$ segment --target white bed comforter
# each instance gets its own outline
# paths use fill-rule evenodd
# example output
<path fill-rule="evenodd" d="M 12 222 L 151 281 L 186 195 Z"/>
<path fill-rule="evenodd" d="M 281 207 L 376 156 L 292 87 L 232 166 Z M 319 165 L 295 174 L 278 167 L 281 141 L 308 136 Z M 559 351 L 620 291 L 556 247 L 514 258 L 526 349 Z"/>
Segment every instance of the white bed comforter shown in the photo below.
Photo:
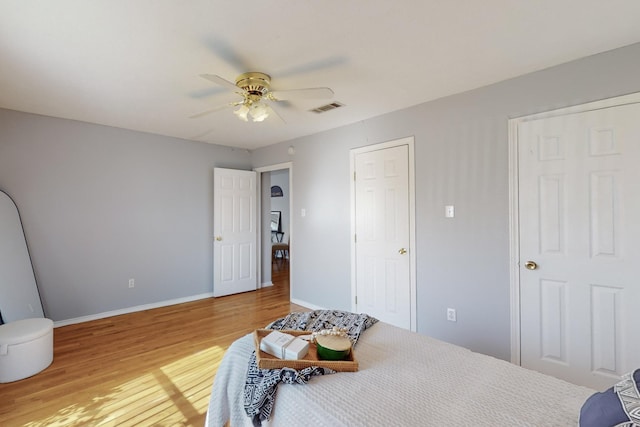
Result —
<path fill-rule="evenodd" d="M 354 373 L 342 372 L 330 375 L 312 378 L 307 385 L 279 384 L 274 410 L 268 426 L 443 426 L 447 425 L 482 426 L 577 426 L 580 406 L 595 391 L 513 365 L 507 362 L 379 322 L 363 333 L 355 349 L 360 371 Z M 205 425 L 212 427 L 223 426 L 228 419 L 232 427 L 253 425 L 243 409 L 243 391 L 249 357 L 254 348 L 253 337 L 249 335 L 236 341 L 228 350 L 216 374 Z"/>

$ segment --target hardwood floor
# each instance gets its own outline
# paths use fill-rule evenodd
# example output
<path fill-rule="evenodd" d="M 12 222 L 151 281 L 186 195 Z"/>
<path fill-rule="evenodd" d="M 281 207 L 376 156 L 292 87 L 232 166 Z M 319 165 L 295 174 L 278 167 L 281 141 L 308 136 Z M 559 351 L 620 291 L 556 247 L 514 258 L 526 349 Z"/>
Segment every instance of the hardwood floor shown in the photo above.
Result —
<path fill-rule="evenodd" d="M 234 340 L 292 311 L 306 310 L 289 302 L 289 275 L 288 260 L 274 261 L 272 280 L 275 286 L 248 293 L 203 300 L 56 328 L 54 332 L 54 362 L 46 370 L 30 378 L 7 384 L 0 384 L 0 426 L 46 426 L 203 426 L 214 375 L 225 351 Z"/>

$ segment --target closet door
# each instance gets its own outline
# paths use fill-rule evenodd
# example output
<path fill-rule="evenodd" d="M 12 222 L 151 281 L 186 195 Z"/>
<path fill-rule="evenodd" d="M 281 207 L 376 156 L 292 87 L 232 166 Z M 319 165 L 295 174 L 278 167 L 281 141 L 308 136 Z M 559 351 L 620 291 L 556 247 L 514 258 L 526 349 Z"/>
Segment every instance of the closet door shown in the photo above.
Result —
<path fill-rule="evenodd" d="M 220 296 L 249 291 L 257 289 L 257 205 L 256 172 L 230 169 L 214 168 L 214 267 L 213 292 L 214 296 Z"/>
<path fill-rule="evenodd" d="M 407 144 L 394 147 L 355 154 L 355 233 L 357 310 L 371 315 L 390 324 L 410 330 L 412 309 L 410 270 L 409 183 L 409 158 Z"/>
<path fill-rule="evenodd" d="M 523 122 L 518 125 L 520 242 L 521 365 L 577 383 L 601 390 L 617 382 L 621 375 L 640 366 L 640 346 L 637 333 L 640 322 L 640 287 L 637 270 L 640 260 L 640 193 L 637 188 L 640 180 L 640 105 L 632 104 Z"/>

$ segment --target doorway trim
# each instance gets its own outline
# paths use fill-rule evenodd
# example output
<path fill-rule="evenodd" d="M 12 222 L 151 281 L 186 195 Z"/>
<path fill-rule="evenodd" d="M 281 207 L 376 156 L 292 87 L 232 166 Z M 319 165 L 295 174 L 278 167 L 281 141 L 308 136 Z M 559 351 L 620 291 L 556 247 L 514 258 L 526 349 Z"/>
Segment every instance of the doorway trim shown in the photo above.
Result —
<path fill-rule="evenodd" d="M 258 233 L 257 256 L 257 270 L 258 288 L 262 288 L 262 261 L 263 257 L 262 248 L 262 218 L 261 214 L 262 210 L 262 199 L 261 195 L 262 179 L 262 173 L 287 169 L 289 173 L 289 219 L 289 239 L 290 245 L 293 238 L 293 209 L 292 211 L 294 194 L 293 187 L 293 164 L 291 161 L 267 166 L 259 167 L 253 169 L 257 174 L 257 183 L 256 185 L 258 193 L 257 201 Z M 289 261 L 291 265 L 291 251 L 289 251 Z M 290 278 L 290 290 L 294 288 Z"/>
<path fill-rule="evenodd" d="M 366 146 L 350 150 L 350 208 L 351 234 L 350 238 L 351 244 L 350 252 L 351 260 L 351 310 L 355 312 L 357 310 L 356 303 L 357 287 L 356 278 L 356 252 L 355 237 L 356 223 L 355 200 L 355 157 L 358 154 L 406 145 L 408 146 L 408 178 L 409 218 L 409 245 L 410 307 L 411 311 L 410 316 L 410 325 L 411 331 L 417 332 L 417 292 L 416 269 L 416 248 L 415 225 L 415 181 L 414 136 L 410 136 L 381 143 Z"/>
<path fill-rule="evenodd" d="M 518 177 L 519 173 L 518 158 L 518 125 L 523 122 L 602 109 L 630 104 L 640 103 L 640 92 L 567 107 L 510 119 L 508 124 L 509 190 L 509 201 L 510 283 L 510 314 L 511 336 L 511 362 L 517 365 L 521 365 L 521 337 L 520 330 L 521 326 L 520 307 L 520 271 L 519 236 L 520 232 L 519 221 L 519 184 Z"/>

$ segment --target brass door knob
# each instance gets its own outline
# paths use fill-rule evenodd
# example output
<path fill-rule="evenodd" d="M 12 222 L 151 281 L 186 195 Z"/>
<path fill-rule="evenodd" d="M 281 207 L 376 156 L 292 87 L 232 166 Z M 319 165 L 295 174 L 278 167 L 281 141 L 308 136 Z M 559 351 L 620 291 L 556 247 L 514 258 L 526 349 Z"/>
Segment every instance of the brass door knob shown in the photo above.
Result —
<path fill-rule="evenodd" d="M 403 255 L 407 253 L 407 250 L 404 248 L 402 248 L 398 250 L 399 254 Z"/>
<path fill-rule="evenodd" d="M 524 263 L 525 268 L 526 268 L 530 270 L 534 270 L 538 268 L 538 265 L 533 261 L 528 261 Z"/>
<path fill-rule="evenodd" d="M 216 236 L 215 239 L 217 241 L 222 241 L 222 237 L 220 236 Z"/>

